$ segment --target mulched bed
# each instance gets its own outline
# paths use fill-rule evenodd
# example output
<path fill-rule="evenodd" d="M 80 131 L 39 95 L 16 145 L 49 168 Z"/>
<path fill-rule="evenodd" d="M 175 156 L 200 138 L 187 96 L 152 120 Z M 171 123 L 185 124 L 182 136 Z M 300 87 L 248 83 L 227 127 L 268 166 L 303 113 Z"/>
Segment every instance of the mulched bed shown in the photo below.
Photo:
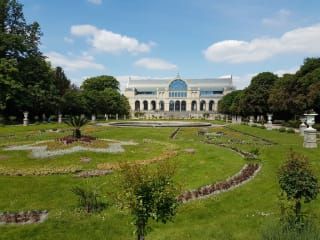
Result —
<path fill-rule="evenodd" d="M 32 210 L 34 211 L 28 211 L 16 213 L 10 213 L 8 212 L 0 213 L 0 225 L 3 224 L 27 224 L 40 223 L 46 220 L 48 216 L 48 211 L 46 210 L 41 211 L 37 210 Z"/>
<path fill-rule="evenodd" d="M 83 136 L 80 137 L 82 138 L 77 138 L 73 136 L 67 136 L 60 138 L 56 139 L 56 140 L 65 144 L 70 144 L 74 142 L 80 142 L 89 143 L 97 139 L 95 137 L 83 135 Z"/>
<path fill-rule="evenodd" d="M 178 197 L 179 202 L 180 202 L 184 203 L 189 201 L 207 197 L 211 195 L 214 195 L 230 190 L 243 184 L 255 176 L 255 174 L 259 171 L 261 167 L 259 164 L 249 163 L 244 166 L 239 173 L 235 175 L 224 181 L 204 186 L 194 190 L 187 191 L 179 196 Z"/>

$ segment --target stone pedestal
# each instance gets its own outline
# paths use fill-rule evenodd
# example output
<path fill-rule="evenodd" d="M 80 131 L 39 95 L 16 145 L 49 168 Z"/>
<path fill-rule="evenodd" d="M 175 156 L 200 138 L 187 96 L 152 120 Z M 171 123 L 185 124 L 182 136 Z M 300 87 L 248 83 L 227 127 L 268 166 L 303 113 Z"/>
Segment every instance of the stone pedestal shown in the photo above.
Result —
<path fill-rule="evenodd" d="M 42 121 L 45 122 L 46 122 L 46 116 L 43 112 L 42 117 Z"/>
<path fill-rule="evenodd" d="M 92 113 L 91 121 L 94 122 L 96 121 L 96 116 L 93 114 Z"/>
<path fill-rule="evenodd" d="M 249 124 L 251 127 L 254 123 L 254 116 L 250 116 L 249 120 Z"/>
<path fill-rule="evenodd" d="M 125 114 L 123 119 L 126 120 L 126 116 Z"/>
<path fill-rule="evenodd" d="M 236 116 L 232 116 L 232 123 L 235 124 L 237 123 L 237 119 Z"/>
<path fill-rule="evenodd" d="M 272 130 L 272 119 L 273 115 L 271 114 L 267 114 L 268 119 L 267 126 L 267 130 Z"/>
<path fill-rule="evenodd" d="M 307 127 L 305 123 L 303 122 L 302 122 L 299 127 L 300 136 L 304 136 L 304 132 Z"/>
<path fill-rule="evenodd" d="M 308 128 L 304 130 L 304 145 L 303 143 L 304 148 L 317 148 L 317 131 L 315 129 L 311 128 Z"/>
<path fill-rule="evenodd" d="M 23 122 L 23 126 L 28 126 L 28 112 L 23 112 L 24 117 Z"/>
<path fill-rule="evenodd" d="M 58 114 L 58 123 L 61 124 L 62 122 L 62 114 Z"/>
<path fill-rule="evenodd" d="M 108 114 L 105 114 L 105 120 L 108 121 Z"/>
<path fill-rule="evenodd" d="M 116 120 L 118 120 L 118 114 L 116 114 Z"/>
<path fill-rule="evenodd" d="M 237 119 L 236 119 L 239 124 L 243 123 L 242 122 L 242 117 L 241 116 L 237 116 Z"/>

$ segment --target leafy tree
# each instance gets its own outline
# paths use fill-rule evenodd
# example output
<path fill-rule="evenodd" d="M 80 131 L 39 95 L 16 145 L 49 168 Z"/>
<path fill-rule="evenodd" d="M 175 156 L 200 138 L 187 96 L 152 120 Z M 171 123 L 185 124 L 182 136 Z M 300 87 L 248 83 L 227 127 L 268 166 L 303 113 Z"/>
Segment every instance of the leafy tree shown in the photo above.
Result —
<path fill-rule="evenodd" d="M 299 223 L 302 219 L 301 208 L 301 204 L 302 200 L 306 203 L 310 202 L 316 198 L 319 191 L 319 187 L 318 182 L 316 177 L 313 173 L 310 165 L 305 156 L 299 154 L 294 152 L 290 152 L 288 159 L 282 166 L 279 171 L 279 184 L 281 189 L 285 192 L 286 196 L 289 201 L 294 201 L 294 205 L 295 221 Z"/>
<path fill-rule="evenodd" d="M 119 83 L 113 76 L 109 76 L 103 75 L 102 76 L 92 77 L 85 80 L 82 85 L 81 88 L 86 91 L 103 91 L 108 88 L 115 90 L 119 90 Z"/>
<path fill-rule="evenodd" d="M 238 110 L 247 116 L 250 115 L 262 115 L 266 114 L 270 111 L 268 102 L 270 90 L 278 79 L 277 75 L 269 72 L 264 72 L 259 74 L 252 78 L 250 85 L 244 90 L 239 103 L 239 107 L 241 108 Z"/>
<path fill-rule="evenodd" d="M 82 91 L 75 86 L 73 86 L 69 89 L 68 89 L 62 98 L 60 108 L 61 106 L 61 111 L 63 114 L 74 115 L 78 115 L 90 113 L 88 110 L 86 101 L 83 95 Z"/>
<path fill-rule="evenodd" d="M 231 114 L 238 113 L 238 110 L 236 104 L 237 104 L 236 101 L 239 101 L 238 95 L 239 97 L 242 93 L 242 90 L 238 90 L 227 94 L 218 102 L 218 111 L 225 114 Z"/>
<path fill-rule="evenodd" d="M 70 90 L 70 81 L 66 76 L 62 68 L 61 67 L 57 67 L 55 68 L 54 77 L 54 81 L 55 85 L 58 90 L 60 96 L 64 96 L 64 95 L 69 88 Z"/>
<path fill-rule="evenodd" d="M 73 132 L 73 136 L 76 138 L 81 138 L 81 131 L 80 129 L 89 122 L 85 117 L 81 116 L 72 116 L 67 120 L 65 122 L 66 124 L 73 127 L 74 128 Z"/>
<path fill-rule="evenodd" d="M 161 163 L 156 170 L 152 170 L 146 166 L 142 165 L 126 165 L 122 167 L 121 187 L 123 193 L 120 199 L 130 211 L 133 216 L 137 237 L 138 240 L 144 240 L 147 233 L 149 219 L 153 219 L 159 222 L 165 223 L 170 220 L 175 216 L 178 206 L 178 202 L 176 198 L 177 188 L 173 182 L 174 168 L 169 163 Z"/>

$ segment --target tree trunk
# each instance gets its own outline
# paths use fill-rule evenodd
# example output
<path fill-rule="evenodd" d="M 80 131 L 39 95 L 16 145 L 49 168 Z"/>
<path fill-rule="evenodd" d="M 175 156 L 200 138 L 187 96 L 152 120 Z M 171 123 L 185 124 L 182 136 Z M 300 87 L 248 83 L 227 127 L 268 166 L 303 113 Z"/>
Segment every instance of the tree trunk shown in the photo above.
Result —
<path fill-rule="evenodd" d="M 298 200 L 296 200 L 295 206 L 295 210 L 296 220 L 298 223 L 301 219 L 301 203 L 299 198 Z"/>
<path fill-rule="evenodd" d="M 138 232 L 137 236 L 138 238 L 136 239 L 140 240 L 144 240 L 145 238 L 145 223 L 142 221 L 140 221 L 137 225 L 137 234 Z"/>

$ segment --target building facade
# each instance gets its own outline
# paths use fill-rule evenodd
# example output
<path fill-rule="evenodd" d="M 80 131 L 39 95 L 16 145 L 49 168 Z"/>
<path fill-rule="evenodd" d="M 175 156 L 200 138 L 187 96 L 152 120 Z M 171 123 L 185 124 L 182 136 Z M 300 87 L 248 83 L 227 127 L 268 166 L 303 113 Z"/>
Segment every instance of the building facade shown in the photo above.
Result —
<path fill-rule="evenodd" d="M 142 112 L 147 115 L 158 116 L 166 116 L 173 115 L 188 116 L 206 113 L 211 114 L 216 113 L 219 100 L 226 94 L 234 90 L 234 87 L 232 81 L 232 76 L 212 79 L 182 79 L 179 75 L 174 79 L 147 79 L 133 80 L 129 79 L 124 94 L 128 98 L 132 113 L 138 112 Z"/>

